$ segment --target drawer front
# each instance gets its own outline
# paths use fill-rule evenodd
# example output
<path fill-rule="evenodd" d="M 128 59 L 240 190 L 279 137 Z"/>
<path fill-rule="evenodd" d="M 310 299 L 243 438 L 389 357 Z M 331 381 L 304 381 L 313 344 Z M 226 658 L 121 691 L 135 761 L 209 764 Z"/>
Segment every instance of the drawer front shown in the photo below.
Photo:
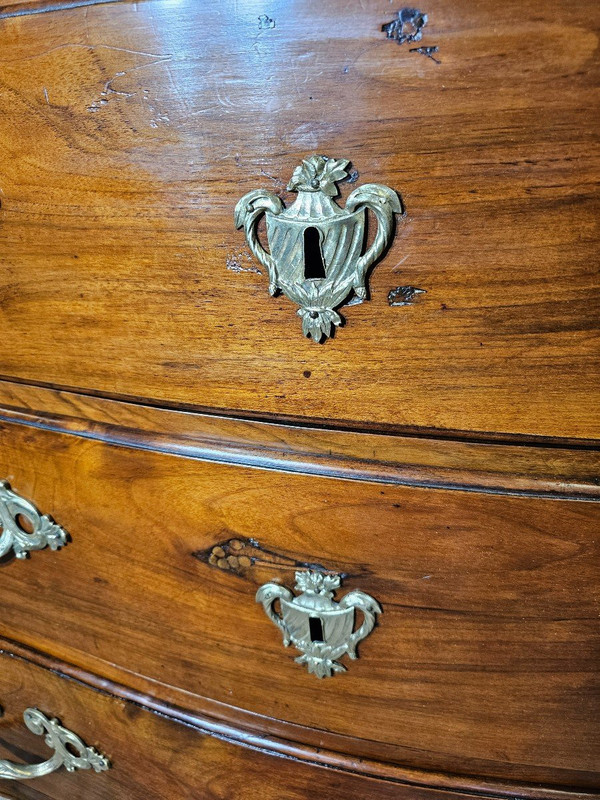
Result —
<path fill-rule="evenodd" d="M 110 758 L 110 769 L 97 774 L 92 771 L 67 772 L 64 768 L 44 777 L 26 781 L 0 780 L 0 796 L 12 800 L 180 800 L 309 800 L 320 800 L 324 797 L 339 797 L 351 800 L 443 800 L 450 797 L 466 798 L 471 796 L 392 784 L 330 769 L 314 767 L 288 759 L 276 758 L 255 750 L 230 744 L 106 694 L 93 691 L 25 661 L 15 660 L 5 653 L 0 656 L 0 701 L 5 709 L 0 721 L 0 760 L 25 763 L 42 761 L 52 755 L 42 738 L 31 733 L 23 724 L 23 709 L 36 706 L 75 731 Z"/>
<path fill-rule="evenodd" d="M 2 569 L 0 633 L 127 684 L 143 676 L 153 681 L 151 693 L 184 707 L 202 708 L 203 697 L 213 702 L 211 714 L 225 716 L 235 707 L 251 713 L 245 723 L 267 731 L 279 721 L 291 725 L 286 737 L 334 743 L 338 749 L 429 769 L 577 785 L 595 785 L 598 747 L 598 626 L 594 592 L 598 563 L 599 504 L 371 484 L 214 464 L 7 424 L 0 433 L 0 473 L 45 513 L 51 513 L 72 539 L 58 552 L 34 551 L 28 561 L 9 560 Z M 274 582 L 293 590 L 295 572 L 311 566 L 345 576 L 337 600 L 356 589 L 371 596 L 383 608 L 374 631 L 359 644 L 359 659 L 339 658 L 348 671 L 321 680 L 293 660 L 299 653 L 283 646 L 281 633 L 254 600 L 258 587 Z"/>
<path fill-rule="evenodd" d="M 597 202 L 592 118 L 596 105 L 594 63 L 599 4 L 533 0 L 523 9 L 494 1 L 438 0 L 426 8 L 428 19 L 420 44 L 399 44 L 381 31 L 396 15 L 396 6 L 372 0 L 359 3 L 274 0 L 267 11 L 226 0 L 218 7 L 193 0 L 154 0 L 139 5 L 123 3 L 3 19 L 0 35 L 5 90 L 0 98 L 0 149 L 5 154 L 0 181 L 1 321 L 11 340 L 0 352 L 0 375 L 179 404 L 381 425 L 589 438 L 598 436 L 596 237 Z M 388 252 L 372 272 L 368 301 L 340 309 L 347 324 L 319 347 L 303 336 L 296 304 L 283 296 L 269 297 L 269 278 L 233 222 L 235 204 L 250 190 L 272 191 L 288 205 L 296 196 L 285 188 L 302 159 L 315 153 L 352 161 L 354 183 L 341 182 L 342 207 L 351 191 L 365 184 L 381 184 L 401 193 L 405 209 Z M 433 59 L 415 49 L 439 46 Z"/>

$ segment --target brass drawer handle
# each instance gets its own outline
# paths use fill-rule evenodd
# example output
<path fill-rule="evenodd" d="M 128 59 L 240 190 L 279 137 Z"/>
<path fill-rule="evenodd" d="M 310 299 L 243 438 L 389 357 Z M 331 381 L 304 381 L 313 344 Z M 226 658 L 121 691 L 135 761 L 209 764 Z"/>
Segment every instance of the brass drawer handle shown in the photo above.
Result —
<path fill-rule="evenodd" d="M 63 528 L 58 525 L 47 515 L 41 514 L 33 504 L 14 491 L 6 481 L 0 481 L 0 557 L 4 556 L 12 549 L 16 558 L 25 559 L 30 551 L 44 549 L 47 545 L 52 550 L 56 550 L 67 543 L 67 535 Z M 31 530 L 26 530 L 20 522 L 21 517 L 28 521 Z"/>
<path fill-rule="evenodd" d="M 92 769 L 98 773 L 109 769 L 110 765 L 108 759 L 99 753 L 92 747 L 87 747 L 81 739 L 73 732 L 61 726 L 57 719 L 49 719 L 40 710 L 33 708 L 27 708 L 24 713 L 24 720 L 27 727 L 31 732 L 37 735 L 45 735 L 45 741 L 48 746 L 55 751 L 51 758 L 39 764 L 23 765 L 8 761 L 0 761 L 0 779 L 17 780 L 24 780 L 36 778 L 49 774 L 64 766 L 67 771 L 72 772 L 82 769 Z"/>
<path fill-rule="evenodd" d="M 282 631 L 284 647 L 291 643 L 303 654 L 295 659 L 297 663 L 306 665 L 309 672 L 320 678 L 330 677 L 335 673 L 345 671 L 345 667 L 335 660 L 347 653 L 352 660 L 357 658 L 356 646 L 373 630 L 376 623 L 376 615 L 382 612 L 381 606 L 369 595 L 356 590 L 345 595 L 338 603 L 333 600 L 334 591 L 341 586 L 341 576 L 310 571 L 296 572 L 296 590 L 303 593 L 296 597 L 286 587 L 273 583 L 264 584 L 257 592 L 256 600 L 262 604 L 266 614 Z M 355 631 L 355 610 L 361 611 L 365 617 L 362 625 Z M 281 614 L 277 614 L 273 606 L 279 599 Z"/>

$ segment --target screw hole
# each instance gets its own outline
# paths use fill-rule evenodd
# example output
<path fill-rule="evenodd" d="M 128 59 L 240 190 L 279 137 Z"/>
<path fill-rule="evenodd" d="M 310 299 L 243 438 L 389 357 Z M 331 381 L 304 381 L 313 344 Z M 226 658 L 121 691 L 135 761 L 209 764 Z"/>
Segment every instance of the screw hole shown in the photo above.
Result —
<path fill-rule="evenodd" d="M 82 757 L 82 753 L 72 742 L 68 741 L 64 743 L 65 750 L 72 756 L 76 758 Z"/>
<path fill-rule="evenodd" d="M 15 522 L 18 527 L 22 531 L 27 534 L 32 534 L 34 530 L 34 524 L 28 517 L 23 514 L 17 514 L 15 517 Z"/>

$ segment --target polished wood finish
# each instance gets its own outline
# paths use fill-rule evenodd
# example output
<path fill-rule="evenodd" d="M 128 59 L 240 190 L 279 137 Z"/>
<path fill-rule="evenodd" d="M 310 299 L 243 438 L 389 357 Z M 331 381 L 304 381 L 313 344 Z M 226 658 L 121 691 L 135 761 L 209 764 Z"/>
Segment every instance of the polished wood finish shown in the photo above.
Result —
<path fill-rule="evenodd" d="M 592 446 L 568 447 L 566 443 L 501 445 L 497 442 L 461 441 L 431 437 L 399 436 L 320 428 L 313 425 L 298 426 L 278 425 L 257 420 L 175 411 L 0 381 L 0 420 L 22 423 L 32 427 L 82 435 L 87 438 L 212 461 L 349 479 L 429 487 L 493 492 L 534 496 L 600 500 L 600 448 Z"/>
<path fill-rule="evenodd" d="M 11 338 L 0 354 L 0 373 L 30 381 L 190 406 L 317 418 L 390 429 L 427 428 L 550 437 L 598 438 L 600 427 L 597 369 L 597 155 L 595 145 L 598 3 L 531 0 L 504 3 L 430 0 L 425 41 L 439 46 L 439 63 L 386 39 L 380 27 L 394 15 L 396 6 L 369 0 L 269 4 L 275 28 L 259 30 L 260 6 L 227 0 L 220 4 L 147 0 L 3 19 L 0 30 L 3 90 L 0 94 L 2 296 L 0 322 Z M 247 190 L 262 186 L 281 192 L 300 158 L 315 151 L 352 159 L 362 182 L 382 182 L 400 190 L 407 212 L 388 255 L 372 274 L 370 302 L 344 310 L 349 325 L 323 347 L 304 339 L 291 302 L 268 297 L 266 277 L 255 273 L 231 217 L 235 203 Z M 426 289 L 410 307 L 391 308 L 386 297 L 399 284 Z"/>
<path fill-rule="evenodd" d="M 271 716 L 284 738 L 313 743 L 361 756 L 423 769 L 589 788 L 597 785 L 599 628 L 595 601 L 600 504 L 354 482 L 210 463 L 5 423 L 0 435 L 0 473 L 68 530 L 73 541 L 59 553 L 35 553 L 28 563 L 7 562 L 2 569 L 3 615 L 0 630 L 5 635 L 101 675 L 114 665 L 125 685 L 133 672 L 154 680 L 153 694 L 188 708 L 202 708 L 202 698 L 251 712 L 244 723 L 260 732 Z M 345 589 L 360 588 L 378 599 L 384 608 L 378 629 L 361 646 L 361 657 L 345 675 L 321 682 L 298 666 L 253 598 L 258 586 L 274 578 L 292 586 L 294 570 L 309 562 L 347 575 Z M 211 551 L 235 538 L 243 542 L 256 562 L 244 569 L 224 569 L 210 561 Z"/>
<path fill-rule="evenodd" d="M 388 40 L 381 28 L 402 6 L 386 0 L 206 3 L 195 0 L 0 0 L 0 402 L 0 476 L 66 528 L 71 540 L 61 551 L 0 559 L 0 758 L 41 761 L 49 752 L 20 721 L 27 705 L 56 716 L 111 758 L 114 769 L 103 775 L 61 773 L 28 783 L 0 782 L 0 796 L 15 800 L 326 800 L 492 800 L 571 800 L 600 798 L 600 631 L 596 591 L 600 564 L 600 382 L 598 378 L 598 5 L 590 0 L 427 0 L 423 47 L 438 46 L 434 54 Z M 375 181 L 398 189 L 405 209 L 389 251 L 370 275 L 370 301 L 342 309 L 347 324 L 322 346 L 303 338 L 293 303 L 268 296 L 267 283 L 233 224 L 233 206 L 250 188 L 270 188 L 288 202 L 287 181 L 300 159 L 315 152 L 352 159 L 356 182 L 341 185 L 341 202 L 355 186 Z M 320 681 L 300 666 L 254 598 L 258 587 L 272 579 L 293 588 L 295 571 L 308 565 L 344 574 L 343 593 L 359 588 L 382 603 L 383 613 L 346 673 Z"/>
<path fill-rule="evenodd" d="M 200 731 L 275 755 L 289 757 L 297 761 L 334 768 L 346 772 L 358 772 L 362 775 L 413 787 L 434 788 L 461 793 L 513 798 L 530 798 L 534 800 L 571 800 L 598 797 L 597 791 L 536 784 L 517 783 L 514 779 L 489 779 L 479 776 L 420 770 L 388 762 L 378 761 L 361 756 L 359 760 L 347 753 L 326 748 L 322 738 L 315 737 L 315 744 L 309 744 L 282 738 L 274 720 L 263 719 L 264 730 L 259 731 L 243 724 L 250 717 L 239 709 L 220 705 L 221 715 L 205 713 L 207 709 L 214 711 L 218 704 L 206 702 L 203 711 L 197 711 L 177 705 L 177 690 L 162 686 L 163 697 L 171 689 L 173 696 L 168 702 L 154 696 L 155 685 L 153 681 L 131 673 L 127 675 L 129 685 L 119 683 L 119 669 L 103 663 L 100 672 L 107 677 L 100 677 L 98 671 L 92 672 L 6 638 L 0 636 L 0 650 L 14 658 L 20 658 L 118 698 L 135 703 L 169 718 L 193 726 Z M 343 737 L 327 737 L 340 743 L 344 744 Z M 295 734 L 294 726 L 286 726 L 287 733 Z M 86 656 L 87 664 L 94 664 L 94 657 Z M 230 719 L 225 719 L 225 710 L 229 711 Z"/>
<path fill-rule="evenodd" d="M 3 0 L 0 4 L 0 20 L 11 17 L 28 16 L 35 14 L 41 14 L 67 10 L 101 4 L 105 4 L 117 2 L 128 2 L 131 0 Z"/>
<path fill-rule="evenodd" d="M 477 794 L 450 792 L 387 781 L 381 781 L 339 770 L 312 767 L 292 759 L 272 757 L 253 746 L 239 747 L 219 738 L 203 735 L 191 725 L 183 726 L 107 694 L 92 691 L 24 661 L 11 659 L 7 652 L 0 655 L 0 697 L 5 706 L 5 714 L 0 720 L 0 758 L 30 762 L 43 760 L 50 755 L 42 740 L 25 729 L 21 714 L 26 707 L 39 706 L 46 713 L 57 717 L 109 757 L 113 766 L 109 771 L 98 775 L 88 772 L 69 774 L 64 771 L 26 783 L 2 782 L 0 793 L 10 800 L 166 800 L 224 800 L 319 800 L 336 797 L 346 800 L 438 800 L 468 800 Z M 586 795 L 573 793 L 568 800 L 584 799 Z"/>

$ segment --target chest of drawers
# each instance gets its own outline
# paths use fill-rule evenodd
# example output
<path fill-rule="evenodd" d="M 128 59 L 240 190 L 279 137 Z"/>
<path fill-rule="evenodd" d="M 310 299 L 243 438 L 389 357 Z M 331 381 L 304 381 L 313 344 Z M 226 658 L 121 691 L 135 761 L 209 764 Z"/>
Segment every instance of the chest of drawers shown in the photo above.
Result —
<path fill-rule="evenodd" d="M 592 3 L 433 3 L 417 10 L 382 2 L 166 2 L 59 3 L 13 2 L 0 6 L 0 266 L 0 480 L 0 797 L 21 799 L 188 800 L 444 800 L 473 797 L 573 800 L 598 796 L 600 757 L 598 654 L 599 433 L 597 215 L 597 6 Z"/>

